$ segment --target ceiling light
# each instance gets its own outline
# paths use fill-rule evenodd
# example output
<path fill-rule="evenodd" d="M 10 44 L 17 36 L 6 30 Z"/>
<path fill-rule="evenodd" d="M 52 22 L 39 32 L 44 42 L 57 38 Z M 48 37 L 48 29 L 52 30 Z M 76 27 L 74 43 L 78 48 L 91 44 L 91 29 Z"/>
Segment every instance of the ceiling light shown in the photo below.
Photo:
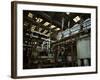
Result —
<path fill-rule="evenodd" d="M 79 15 L 78 17 L 77 15 L 73 20 L 76 22 L 78 22 L 80 19 Z"/>
<path fill-rule="evenodd" d="M 28 17 L 33 18 L 33 14 L 29 12 Z"/>
<path fill-rule="evenodd" d="M 44 32 L 44 34 L 48 32 L 48 30 L 44 30 L 43 34 Z"/>
<path fill-rule="evenodd" d="M 57 31 L 61 29 L 59 28 L 54 29 Z"/>
<path fill-rule="evenodd" d="M 40 23 L 44 20 L 41 18 L 35 18 L 36 20 L 36 22 Z"/>
<path fill-rule="evenodd" d="M 39 32 L 43 31 L 42 30 L 42 28 L 39 28 Z"/>
<path fill-rule="evenodd" d="M 51 32 L 47 34 L 47 36 L 51 36 L 49 35 L 52 34 L 52 32 Z"/>
<path fill-rule="evenodd" d="M 34 44 L 37 44 L 37 42 L 34 42 Z"/>
<path fill-rule="evenodd" d="M 50 27 L 51 29 L 56 27 L 57 26 L 51 25 Z"/>
<path fill-rule="evenodd" d="M 66 12 L 67 15 L 71 14 L 69 13 L 71 12 Z"/>
<path fill-rule="evenodd" d="M 27 43 L 27 41 L 24 42 Z"/>
<path fill-rule="evenodd" d="M 47 26 L 51 23 L 47 22 L 46 22 L 42 25 Z"/>
<path fill-rule="evenodd" d="M 50 33 L 48 33 L 47 36 L 50 36 Z"/>
<path fill-rule="evenodd" d="M 24 22 L 24 26 L 28 26 L 30 24 L 28 22 Z"/>
<path fill-rule="evenodd" d="M 29 35 L 29 33 L 26 33 L 26 35 Z"/>
<path fill-rule="evenodd" d="M 31 30 L 31 32 L 34 32 L 34 29 L 37 27 L 34 25 L 32 25 Z"/>
<path fill-rule="evenodd" d="M 35 19 L 38 19 L 36 16 Z"/>

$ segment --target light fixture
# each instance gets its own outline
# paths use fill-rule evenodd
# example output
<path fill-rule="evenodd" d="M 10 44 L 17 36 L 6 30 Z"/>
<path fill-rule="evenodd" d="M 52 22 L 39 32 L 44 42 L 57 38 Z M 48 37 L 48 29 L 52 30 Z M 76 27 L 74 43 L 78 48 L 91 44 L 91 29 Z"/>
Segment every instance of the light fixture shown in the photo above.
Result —
<path fill-rule="evenodd" d="M 61 29 L 59 28 L 54 29 L 57 31 L 58 31 Z"/>
<path fill-rule="evenodd" d="M 26 33 L 26 35 L 29 35 L 29 33 Z"/>
<path fill-rule="evenodd" d="M 51 23 L 47 22 L 46 22 L 42 25 L 47 26 Z"/>
<path fill-rule="evenodd" d="M 37 42 L 34 42 L 34 44 L 37 44 Z"/>
<path fill-rule="evenodd" d="M 78 17 L 77 15 L 73 20 L 76 22 L 78 22 L 80 19 L 79 15 Z"/>
<path fill-rule="evenodd" d="M 53 32 L 49 33 L 48 32 L 47 36 L 51 36 L 49 35 Z"/>
<path fill-rule="evenodd" d="M 39 32 L 43 31 L 42 30 L 42 28 L 39 28 Z"/>
<path fill-rule="evenodd" d="M 33 14 L 29 12 L 28 15 L 28 17 L 33 18 Z"/>
<path fill-rule="evenodd" d="M 38 23 L 40 23 L 44 20 L 41 18 L 36 18 L 36 22 Z"/>
<path fill-rule="evenodd" d="M 48 33 L 47 36 L 50 36 L 50 33 Z"/>
<path fill-rule="evenodd" d="M 24 26 L 28 26 L 30 24 L 28 22 L 24 22 Z"/>
<path fill-rule="evenodd" d="M 34 31 L 36 27 L 35 25 L 32 25 L 31 30 L 31 32 L 35 32 Z"/>
<path fill-rule="evenodd" d="M 67 15 L 71 14 L 69 13 L 71 12 L 66 12 Z"/>
<path fill-rule="evenodd" d="M 56 27 L 57 26 L 51 25 L 50 28 L 52 29 Z"/>
<path fill-rule="evenodd" d="M 24 42 L 27 43 L 27 41 Z"/>
<path fill-rule="evenodd" d="M 44 34 L 48 32 L 48 30 L 44 30 L 43 34 L 44 32 Z"/>
<path fill-rule="evenodd" d="M 36 20 L 39 18 L 35 17 Z"/>

